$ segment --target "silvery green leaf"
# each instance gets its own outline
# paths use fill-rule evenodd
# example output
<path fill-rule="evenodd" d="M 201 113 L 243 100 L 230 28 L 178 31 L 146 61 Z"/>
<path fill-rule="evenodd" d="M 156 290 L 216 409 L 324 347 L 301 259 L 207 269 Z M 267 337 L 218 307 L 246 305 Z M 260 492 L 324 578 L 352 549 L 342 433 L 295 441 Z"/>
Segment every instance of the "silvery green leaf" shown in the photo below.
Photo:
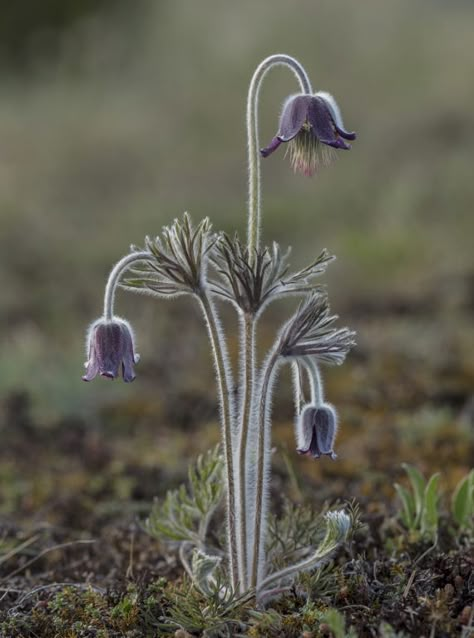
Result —
<path fill-rule="evenodd" d="M 322 558 L 327 554 L 331 552 L 340 544 L 345 541 L 351 527 L 351 520 L 348 514 L 342 510 L 330 511 L 325 516 L 327 527 L 326 535 L 319 547 L 317 548 L 316 553 Z"/>
<path fill-rule="evenodd" d="M 439 496 L 438 491 L 438 486 L 440 474 L 438 473 L 431 476 L 425 488 L 424 495 L 424 505 L 421 517 L 421 529 L 422 533 L 427 533 L 434 536 L 437 532 L 439 519 L 438 508 L 438 500 Z"/>
<path fill-rule="evenodd" d="M 408 474 L 410 482 L 412 486 L 415 506 L 415 515 L 416 519 L 415 524 L 419 523 L 421 518 L 424 503 L 425 481 L 423 476 L 416 467 L 402 462 L 402 466 Z"/>
<path fill-rule="evenodd" d="M 346 540 L 351 526 L 351 517 L 343 510 L 327 512 L 324 516 L 326 525 L 326 530 L 323 538 L 316 548 L 312 550 L 308 557 L 294 564 L 288 566 L 266 577 L 263 581 L 260 587 L 259 597 L 263 598 L 269 595 L 270 590 L 270 586 L 274 587 L 276 583 L 285 583 L 292 582 L 297 575 L 302 572 L 314 569 L 322 565 L 337 548 L 340 544 Z"/>
<path fill-rule="evenodd" d="M 284 357 L 291 357 L 314 356 L 318 361 L 338 365 L 343 362 L 348 352 L 355 343 L 354 339 L 355 333 L 347 328 L 336 329 L 332 326 L 338 317 L 330 314 L 329 303 L 325 294 L 312 293 L 302 302 L 294 315 L 284 327 L 280 340 L 280 354 Z"/>
<path fill-rule="evenodd" d="M 161 234 L 153 238 L 145 237 L 146 250 L 150 252 L 151 258 L 133 269 L 134 277 L 124 279 L 121 283 L 122 287 L 136 292 L 138 291 L 162 297 L 173 297 L 185 294 L 196 294 L 205 283 L 208 255 L 213 245 L 215 238 L 211 231 L 211 223 L 207 217 L 194 227 L 188 214 L 184 213 L 182 220 L 176 219 L 172 225 L 164 227 Z M 136 247 L 132 246 L 132 252 L 136 252 Z"/>
<path fill-rule="evenodd" d="M 401 519 L 405 526 L 409 529 L 413 529 L 416 524 L 416 515 L 414 499 L 411 493 L 399 484 L 395 484 L 394 486 L 401 501 L 403 509 L 400 515 Z"/>
<path fill-rule="evenodd" d="M 458 484 L 455 489 L 452 499 L 452 511 L 454 519 L 460 528 L 465 528 L 473 525 L 474 507 L 474 470 L 471 470 Z"/>
<path fill-rule="evenodd" d="M 204 543 L 210 518 L 222 500 L 224 492 L 224 483 L 222 479 L 223 467 L 223 458 L 218 445 L 215 448 L 198 457 L 195 466 L 189 469 L 189 487 L 182 485 L 176 490 L 170 490 L 163 501 L 156 500 L 149 515 L 144 524 L 145 530 L 151 535 L 163 541 L 186 541 L 196 545 Z"/>
<path fill-rule="evenodd" d="M 198 549 L 195 549 L 192 556 L 191 567 L 193 577 L 193 581 L 196 587 L 205 595 L 211 595 L 212 589 L 216 582 L 215 574 L 222 561 L 221 557 L 215 556 L 211 556 Z"/>
<path fill-rule="evenodd" d="M 355 629 L 351 626 L 347 631 L 346 626 L 346 621 L 344 615 L 335 608 L 328 608 L 321 615 L 321 622 L 326 624 L 335 638 L 357 638 L 358 635 Z"/>
<path fill-rule="evenodd" d="M 274 242 L 271 247 L 258 248 L 251 256 L 248 250 L 240 241 L 237 235 L 231 238 L 223 232 L 217 240 L 210 258 L 219 279 L 210 283 L 213 293 L 232 303 L 244 312 L 256 315 L 262 312 L 266 305 L 275 299 L 289 295 L 302 294 L 322 288 L 309 281 L 314 277 L 323 273 L 333 257 L 324 251 L 307 267 L 297 272 L 288 274 L 289 266 L 288 262 L 290 251 L 282 253 L 278 244 Z"/>

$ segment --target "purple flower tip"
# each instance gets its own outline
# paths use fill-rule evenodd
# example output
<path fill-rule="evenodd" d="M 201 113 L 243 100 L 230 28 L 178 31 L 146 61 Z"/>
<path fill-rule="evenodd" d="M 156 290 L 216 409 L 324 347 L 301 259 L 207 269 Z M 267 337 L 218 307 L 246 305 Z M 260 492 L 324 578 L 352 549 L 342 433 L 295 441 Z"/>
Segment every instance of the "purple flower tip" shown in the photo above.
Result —
<path fill-rule="evenodd" d="M 336 131 L 338 132 L 340 136 L 347 140 L 354 141 L 357 137 L 357 136 L 355 132 L 348 132 L 344 130 L 335 124 Z"/>
<path fill-rule="evenodd" d="M 274 137 L 268 146 L 260 150 L 260 155 L 264 158 L 268 157 L 271 154 L 279 147 L 282 142 L 283 141 L 278 138 L 280 137 Z"/>

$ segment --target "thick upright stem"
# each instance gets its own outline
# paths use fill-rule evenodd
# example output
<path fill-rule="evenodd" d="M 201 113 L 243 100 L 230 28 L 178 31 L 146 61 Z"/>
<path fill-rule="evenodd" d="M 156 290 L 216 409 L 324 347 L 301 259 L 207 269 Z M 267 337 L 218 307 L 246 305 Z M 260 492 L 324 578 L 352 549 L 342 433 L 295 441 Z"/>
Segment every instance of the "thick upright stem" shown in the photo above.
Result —
<path fill-rule="evenodd" d="M 311 83 L 303 67 L 293 57 L 283 54 L 275 54 L 263 60 L 254 73 L 249 88 L 247 103 L 247 118 L 248 158 L 249 184 L 248 201 L 248 237 L 249 259 L 253 259 L 255 249 L 258 249 L 260 240 L 261 210 L 260 165 L 258 123 L 258 108 L 259 94 L 263 78 L 272 66 L 281 65 L 289 67 L 296 76 L 299 82 L 301 92 L 308 94 L 312 93 Z"/>
<path fill-rule="evenodd" d="M 270 463 L 271 431 L 271 421 L 268 414 L 269 405 L 271 401 L 271 387 L 276 365 L 279 357 L 278 347 L 275 347 L 266 362 L 262 371 L 261 383 L 259 387 L 259 401 L 257 419 L 258 434 L 257 445 L 257 468 L 255 502 L 255 516 L 253 540 L 254 546 L 251 567 L 251 587 L 258 587 L 259 567 L 263 552 L 264 538 L 264 525 L 266 517 L 266 505 L 265 500 L 267 496 L 269 477 L 265 467 Z"/>
<path fill-rule="evenodd" d="M 242 564 L 241 569 L 242 580 L 241 585 L 244 591 L 248 586 L 248 531 L 247 527 L 248 519 L 247 486 L 247 474 L 246 459 L 249 440 L 250 424 L 252 416 L 255 376 L 255 353 L 256 319 L 253 314 L 245 314 L 240 318 L 241 332 L 241 394 L 240 398 L 241 402 L 239 416 L 239 445 L 238 452 L 239 474 L 240 543 Z"/>
<path fill-rule="evenodd" d="M 232 420 L 234 412 L 233 406 L 232 382 L 227 359 L 227 353 L 219 321 L 214 306 L 206 293 L 202 291 L 198 296 L 207 326 L 213 354 L 217 380 L 218 393 L 221 413 L 222 431 L 226 471 L 227 493 L 227 513 L 228 545 L 230 569 L 233 589 L 237 590 L 241 576 L 239 579 L 239 566 L 241 562 L 239 547 L 237 539 L 235 482 L 233 448 Z"/>
<path fill-rule="evenodd" d="M 129 254 L 122 258 L 113 268 L 108 278 L 105 290 L 104 299 L 104 319 L 107 321 L 111 321 L 113 317 L 115 294 L 118 283 L 124 271 L 134 263 L 140 261 L 145 261 L 149 259 L 153 259 L 153 255 L 147 251 L 142 251 Z"/>

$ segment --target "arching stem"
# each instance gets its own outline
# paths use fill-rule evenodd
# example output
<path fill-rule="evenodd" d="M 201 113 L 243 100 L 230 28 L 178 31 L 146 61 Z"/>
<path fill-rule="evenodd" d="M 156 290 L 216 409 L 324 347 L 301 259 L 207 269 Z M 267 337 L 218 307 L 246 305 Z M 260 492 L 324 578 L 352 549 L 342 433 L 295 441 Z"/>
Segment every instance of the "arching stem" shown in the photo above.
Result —
<path fill-rule="evenodd" d="M 308 75 L 300 63 L 290 56 L 283 54 L 276 54 L 268 57 L 258 66 L 251 80 L 248 93 L 247 109 L 248 168 L 249 178 L 248 205 L 248 247 L 250 260 L 254 259 L 254 251 L 259 248 L 260 239 L 261 211 L 260 164 L 258 122 L 258 109 L 259 95 L 262 82 L 268 71 L 274 66 L 281 65 L 289 67 L 296 76 L 299 82 L 301 92 L 307 94 L 313 93 Z"/>
<path fill-rule="evenodd" d="M 302 408 L 305 403 L 304 391 L 303 382 L 303 376 L 301 366 L 299 361 L 294 361 L 292 364 L 292 374 L 294 394 L 294 401 L 296 417 L 300 414 Z"/>
<path fill-rule="evenodd" d="M 303 362 L 307 370 L 311 394 L 311 404 L 318 407 L 324 402 L 323 384 L 321 374 L 317 363 L 312 357 L 305 357 Z"/>
<path fill-rule="evenodd" d="M 263 471 L 265 466 L 264 431 L 264 420 L 257 419 L 257 426 L 263 431 L 258 433 L 259 443 L 257 458 L 258 467 L 255 500 L 257 509 L 255 513 L 255 528 L 249 536 L 248 521 L 247 484 L 248 470 L 246 466 L 249 453 L 251 422 L 254 411 L 254 401 L 256 376 L 255 371 L 255 348 L 256 316 L 247 315 L 242 319 L 241 366 L 242 399 L 239 417 L 239 474 L 240 540 L 242 560 L 241 572 L 245 580 L 245 588 L 249 585 L 247 570 L 251 571 L 250 584 L 256 585 L 258 568 L 263 490 Z M 301 92 L 308 94 L 313 92 L 308 75 L 300 63 L 290 56 L 283 54 L 275 54 L 264 59 L 257 68 L 251 80 L 248 93 L 246 118 L 248 149 L 248 238 L 247 242 L 249 262 L 253 263 L 260 244 L 261 210 L 261 181 L 258 121 L 258 107 L 261 84 L 268 71 L 275 66 L 286 66 L 294 73 L 298 81 Z M 248 564 L 247 548 L 251 546 L 249 539 L 254 543 L 252 565 Z M 271 379 L 271 373 L 267 385 Z"/>
<path fill-rule="evenodd" d="M 125 256 L 115 265 L 109 275 L 105 289 L 104 300 L 104 319 L 107 321 L 111 321 L 114 315 L 114 305 L 116 288 L 124 271 L 128 269 L 133 263 L 140 261 L 144 261 L 155 258 L 149 251 L 141 251 L 139 252 L 135 252 Z"/>

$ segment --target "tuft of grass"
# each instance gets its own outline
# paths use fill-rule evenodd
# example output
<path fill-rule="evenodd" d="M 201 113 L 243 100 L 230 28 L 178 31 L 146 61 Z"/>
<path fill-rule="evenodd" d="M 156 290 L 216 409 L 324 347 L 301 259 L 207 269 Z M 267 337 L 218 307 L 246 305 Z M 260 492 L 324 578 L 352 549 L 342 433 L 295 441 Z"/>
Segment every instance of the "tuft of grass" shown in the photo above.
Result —
<path fill-rule="evenodd" d="M 353 627 L 346 629 L 346 621 L 343 614 L 336 609 L 330 608 L 322 614 L 321 620 L 333 634 L 335 638 L 357 638 L 358 634 Z"/>
<path fill-rule="evenodd" d="M 474 468 L 463 478 L 459 482 L 456 487 L 452 496 L 451 505 L 452 515 L 460 531 L 474 532 Z"/>
<path fill-rule="evenodd" d="M 422 474 L 413 466 L 406 463 L 402 464 L 409 478 L 411 489 L 405 488 L 398 484 L 394 485 L 402 504 L 402 508 L 399 516 L 409 532 L 411 540 L 416 541 L 424 538 L 435 541 L 438 532 L 439 520 L 438 504 L 439 498 L 438 486 L 440 473 L 433 474 L 427 482 Z"/>
<path fill-rule="evenodd" d="M 422 540 L 437 541 L 440 522 L 439 502 L 440 498 L 439 487 L 440 473 L 435 473 L 426 481 L 422 474 L 413 466 L 405 463 L 401 465 L 407 473 L 410 483 L 409 489 L 398 484 L 394 485 L 402 505 L 398 515 L 409 533 L 408 541 L 415 543 Z M 474 470 L 472 470 L 458 482 L 451 496 L 450 503 L 450 510 L 447 514 L 449 518 L 449 526 L 451 533 L 459 538 L 464 535 L 471 536 L 474 530 Z"/>

